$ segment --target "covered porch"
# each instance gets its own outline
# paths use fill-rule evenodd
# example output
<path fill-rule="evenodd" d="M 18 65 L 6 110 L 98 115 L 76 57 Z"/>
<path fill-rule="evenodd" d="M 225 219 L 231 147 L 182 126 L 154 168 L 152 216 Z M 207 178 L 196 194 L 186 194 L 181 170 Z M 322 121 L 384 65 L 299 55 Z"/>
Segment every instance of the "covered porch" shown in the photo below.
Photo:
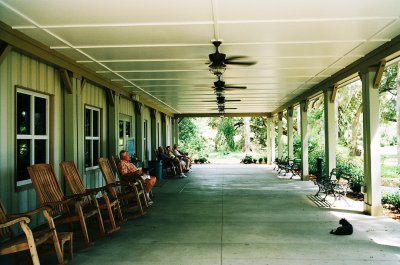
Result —
<path fill-rule="evenodd" d="M 289 177 L 278 177 L 272 166 L 267 165 L 219 164 L 196 165 L 187 179 L 171 179 L 161 182 L 154 190 L 156 202 L 146 216 L 131 220 L 121 225 L 121 231 L 94 242 L 95 246 L 88 249 L 75 252 L 75 257 L 69 264 L 165 264 L 191 264 L 195 265 L 234 264 L 364 264 L 398 264 L 400 257 L 400 223 L 383 216 L 375 217 L 362 214 L 363 207 L 347 199 L 352 208 L 346 208 L 346 203 L 339 201 L 331 208 L 318 207 L 310 198 L 315 194 L 317 187 L 310 181 L 290 180 Z M 336 236 L 329 234 L 330 230 L 339 226 L 338 221 L 345 217 L 355 228 L 352 236 Z"/>

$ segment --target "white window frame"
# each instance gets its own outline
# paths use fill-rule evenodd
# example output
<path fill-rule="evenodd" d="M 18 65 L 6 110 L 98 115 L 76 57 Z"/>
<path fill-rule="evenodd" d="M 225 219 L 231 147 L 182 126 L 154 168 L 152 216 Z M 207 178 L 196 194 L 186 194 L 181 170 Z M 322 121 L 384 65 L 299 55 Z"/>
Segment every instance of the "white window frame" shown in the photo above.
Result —
<path fill-rule="evenodd" d="M 132 121 L 132 117 L 128 115 L 122 114 L 119 115 L 118 130 L 118 151 L 125 150 L 127 149 L 127 140 L 133 138 Z M 122 139 L 120 138 L 119 131 L 120 122 L 124 123 L 123 124 L 123 135 Z M 126 133 L 127 123 L 131 124 L 130 125 L 130 133 L 129 138 Z"/>
<path fill-rule="evenodd" d="M 90 129 L 91 129 L 90 134 L 89 136 L 86 135 L 86 131 L 84 127 L 84 147 L 86 151 L 86 142 L 87 140 L 91 141 L 90 150 L 90 166 L 85 168 L 85 170 L 90 170 L 99 168 L 98 165 L 93 165 L 96 163 L 98 162 L 94 161 L 93 150 L 93 142 L 98 139 L 98 157 L 100 157 L 101 151 L 101 129 L 102 125 L 101 118 L 101 109 L 99 108 L 94 107 L 90 106 L 85 106 L 84 111 L 84 126 L 86 126 L 86 110 L 90 110 L 90 120 L 91 124 Z M 93 116 L 94 112 L 98 112 L 98 136 L 93 136 L 93 130 L 94 126 L 93 125 Z M 85 166 L 86 166 L 86 160 L 85 162 Z"/>
<path fill-rule="evenodd" d="M 49 118 L 50 114 L 49 110 L 50 108 L 50 99 L 49 95 L 44 94 L 35 92 L 25 89 L 17 87 L 16 92 L 16 103 L 17 101 L 18 94 L 24 94 L 30 96 L 30 118 L 29 116 L 30 122 L 30 130 L 29 134 L 17 134 L 16 130 L 16 141 L 15 143 L 16 145 L 18 140 L 30 140 L 30 161 L 35 161 L 35 149 L 34 140 L 46 140 L 46 163 L 49 163 L 49 141 L 50 139 L 49 134 L 50 128 L 49 130 L 50 120 Z M 34 118 L 35 112 L 35 98 L 42 98 L 46 100 L 46 131 L 45 135 L 35 135 L 35 116 Z M 23 186 L 28 185 L 32 183 L 31 179 L 16 181 L 16 189 L 20 188 Z M 15 117 L 17 117 L 18 113 L 15 113 Z M 17 102 L 16 104 L 16 111 L 17 109 Z M 17 123 L 17 120 L 14 121 Z M 17 167 L 17 161 L 16 164 Z"/>

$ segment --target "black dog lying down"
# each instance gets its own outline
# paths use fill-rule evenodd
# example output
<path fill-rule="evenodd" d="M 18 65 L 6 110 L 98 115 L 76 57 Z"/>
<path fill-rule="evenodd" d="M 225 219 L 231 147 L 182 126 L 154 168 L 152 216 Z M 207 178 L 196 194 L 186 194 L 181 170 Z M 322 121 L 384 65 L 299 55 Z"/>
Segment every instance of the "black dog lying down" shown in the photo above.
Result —
<path fill-rule="evenodd" d="M 331 230 L 330 232 L 331 234 L 340 235 L 351 235 L 353 233 L 353 229 L 352 225 L 345 219 L 343 217 L 339 222 L 339 223 L 341 226 L 336 229 Z"/>

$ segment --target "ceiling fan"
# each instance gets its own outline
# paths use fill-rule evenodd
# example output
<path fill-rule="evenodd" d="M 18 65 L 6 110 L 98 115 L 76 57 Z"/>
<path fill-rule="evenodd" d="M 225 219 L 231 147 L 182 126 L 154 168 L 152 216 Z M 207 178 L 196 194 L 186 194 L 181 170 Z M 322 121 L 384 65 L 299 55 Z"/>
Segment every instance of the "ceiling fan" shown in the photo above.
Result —
<path fill-rule="evenodd" d="M 218 95 L 216 98 L 216 100 L 212 100 L 202 101 L 205 102 L 215 102 L 219 105 L 222 105 L 226 103 L 224 102 L 239 102 L 242 100 L 238 99 L 234 99 L 228 100 L 230 99 L 225 99 L 225 97 L 221 95 Z"/>
<path fill-rule="evenodd" d="M 219 112 L 223 111 L 222 112 L 228 109 L 238 109 L 235 107 L 226 107 L 223 105 L 218 105 L 218 106 L 217 108 L 213 108 L 209 110 L 218 110 Z"/>
<path fill-rule="evenodd" d="M 215 92 L 215 94 L 220 95 L 222 95 L 224 91 L 224 90 L 229 89 L 244 89 L 248 88 L 246 86 L 230 85 L 225 85 L 225 82 L 220 79 L 220 76 L 218 76 L 218 80 L 214 82 L 214 86 L 211 87 L 214 88 Z"/>
<path fill-rule="evenodd" d="M 210 62 L 206 63 L 209 64 L 210 72 L 217 76 L 221 75 L 225 72 L 227 63 L 228 64 L 235 65 L 241 65 L 248 66 L 256 64 L 256 61 L 250 61 L 242 60 L 248 58 L 248 56 L 234 56 L 226 57 L 226 54 L 222 53 L 219 52 L 219 46 L 220 46 L 222 42 L 217 40 L 212 42 L 216 49 L 215 53 L 209 54 L 209 58 Z"/>

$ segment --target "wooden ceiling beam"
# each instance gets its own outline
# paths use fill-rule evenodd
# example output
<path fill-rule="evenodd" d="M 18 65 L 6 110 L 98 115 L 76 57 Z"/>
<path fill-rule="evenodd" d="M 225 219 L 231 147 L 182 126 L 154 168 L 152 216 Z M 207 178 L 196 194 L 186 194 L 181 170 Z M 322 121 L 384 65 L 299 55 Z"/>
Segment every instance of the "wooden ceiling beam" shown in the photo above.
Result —
<path fill-rule="evenodd" d="M 3 61 L 10 52 L 12 50 L 12 46 L 7 44 L 8 43 L 2 43 L 0 46 L 0 64 Z"/>

